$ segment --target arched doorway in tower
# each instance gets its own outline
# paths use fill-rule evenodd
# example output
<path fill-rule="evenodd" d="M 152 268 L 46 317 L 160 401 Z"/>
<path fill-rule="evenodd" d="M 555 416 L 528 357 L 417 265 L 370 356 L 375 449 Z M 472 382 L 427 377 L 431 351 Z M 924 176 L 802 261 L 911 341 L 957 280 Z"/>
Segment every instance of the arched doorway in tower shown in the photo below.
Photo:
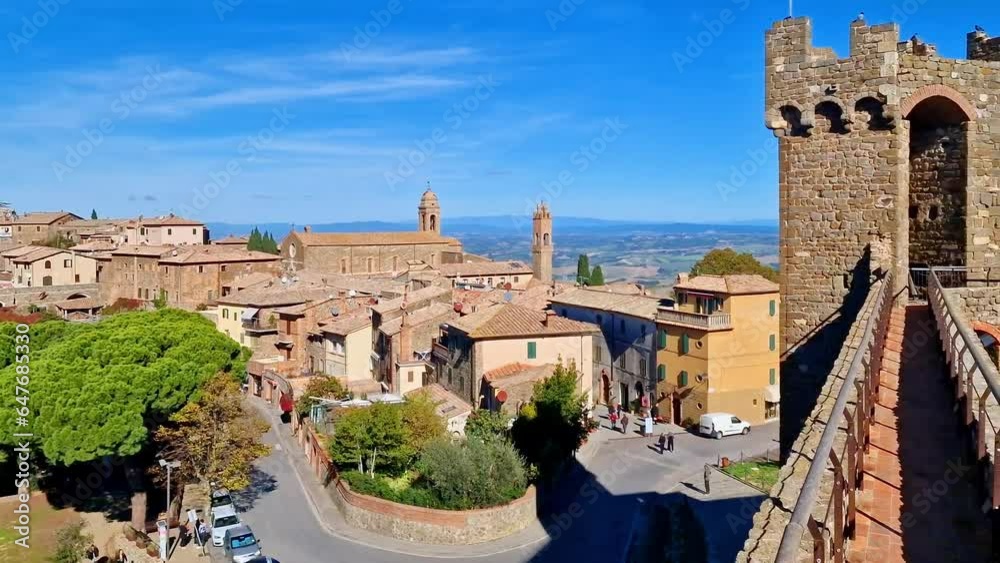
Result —
<path fill-rule="evenodd" d="M 970 112 L 971 105 L 957 92 L 941 86 L 920 89 L 903 104 L 904 114 L 910 125 L 909 160 L 908 239 L 910 267 L 943 266 L 960 266 L 966 264 L 966 228 L 969 142 L 968 138 L 969 124 L 975 114 Z"/>
<path fill-rule="evenodd" d="M 437 216 L 433 214 L 431 214 L 429 218 L 429 230 L 433 231 L 437 231 Z"/>

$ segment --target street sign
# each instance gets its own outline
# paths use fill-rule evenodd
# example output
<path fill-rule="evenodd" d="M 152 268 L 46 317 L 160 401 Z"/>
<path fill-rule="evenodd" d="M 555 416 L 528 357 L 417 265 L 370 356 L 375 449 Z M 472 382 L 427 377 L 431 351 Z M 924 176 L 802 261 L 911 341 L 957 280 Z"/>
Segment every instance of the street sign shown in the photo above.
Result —
<path fill-rule="evenodd" d="M 160 558 L 163 562 L 167 560 L 167 549 L 169 537 L 169 530 L 166 520 L 157 520 L 157 528 L 159 535 L 159 544 Z"/>

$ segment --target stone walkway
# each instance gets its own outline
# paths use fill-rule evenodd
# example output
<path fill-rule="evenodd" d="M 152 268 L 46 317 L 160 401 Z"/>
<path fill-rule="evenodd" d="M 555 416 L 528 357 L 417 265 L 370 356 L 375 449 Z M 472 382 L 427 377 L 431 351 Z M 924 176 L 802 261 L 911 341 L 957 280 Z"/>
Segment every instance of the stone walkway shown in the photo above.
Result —
<path fill-rule="evenodd" d="M 947 368 L 939 347 L 933 319 L 927 306 L 911 305 L 905 309 L 895 308 L 892 313 L 874 425 L 871 430 L 871 449 L 865 460 L 864 490 L 859 494 L 856 537 L 849 551 L 851 562 L 929 562 L 938 563 L 987 561 L 989 556 L 982 549 L 984 538 L 988 540 L 988 521 L 976 506 L 976 492 L 971 482 L 972 467 L 965 458 L 960 429 Z"/>

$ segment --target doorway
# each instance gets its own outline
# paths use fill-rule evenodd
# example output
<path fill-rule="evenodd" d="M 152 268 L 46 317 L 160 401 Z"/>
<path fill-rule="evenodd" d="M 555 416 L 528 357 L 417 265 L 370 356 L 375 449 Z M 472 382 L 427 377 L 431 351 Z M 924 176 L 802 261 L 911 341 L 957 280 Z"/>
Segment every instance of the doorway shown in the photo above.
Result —
<path fill-rule="evenodd" d="M 682 422 L 682 405 L 681 400 L 678 394 L 674 393 L 671 400 L 673 423 L 676 425 L 680 426 Z"/>
<path fill-rule="evenodd" d="M 629 405 L 629 387 L 625 382 L 620 382 L 619 385 L 619 403 L 623 409 L 628 409 Z"/>

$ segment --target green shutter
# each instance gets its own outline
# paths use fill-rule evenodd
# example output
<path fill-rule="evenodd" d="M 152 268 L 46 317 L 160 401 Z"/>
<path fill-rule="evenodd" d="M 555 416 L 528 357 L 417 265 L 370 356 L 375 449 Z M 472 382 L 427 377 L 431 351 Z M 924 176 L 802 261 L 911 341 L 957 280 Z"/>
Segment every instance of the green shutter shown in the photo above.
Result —
<path fill-rule="evenodd" d="M 663 382 L 666 378 L 666 365 L 660 364 L 657 368 L 657 380 Z"/>
<path fill-rule="evenodd" d="M 664 329 L 660 329 L 658 332 L 658 346 L 660 350 L 666 349 L 667 345 L 667 331 Z"/>
<path fill-rule="evenodd" d="M 684 354 L 688 353 L 689 349 L 689 338 L 687 334 L 682 334 L 680 341 L 680 353 Z"/>
<path fill-rule="evenodd" d="M 775 351 L 776 347 L 776 336 L 773 334 L 769 336 L 769 347 L 770 351 Z"/>
<path fill-rule="evenodd" d="M 527 347 L 527 355 L 528 359 L 536 359 L 537 353 L 537 344 L 534 342 L 528 342 Z"/>
<path fill-rule="evenodd" d="M 776 372 L 775 368 L 771 368 L 769 371 L 769 384 L 773 386 L 776 382 Z"/>
<path fill-rule="evenodd" d="M 688 382 L 688 373 L 685 371 L 681 371 L 680 374 L 679 379 L 681 388 L 682 387 L 687 386 Z"/>
<path fill-rule="evenodd" d="M 771 317 L 775 316 L 776 312 L 776 301 L 774 300 L 770 300 L 769 305 L 769 313 Z"/>

